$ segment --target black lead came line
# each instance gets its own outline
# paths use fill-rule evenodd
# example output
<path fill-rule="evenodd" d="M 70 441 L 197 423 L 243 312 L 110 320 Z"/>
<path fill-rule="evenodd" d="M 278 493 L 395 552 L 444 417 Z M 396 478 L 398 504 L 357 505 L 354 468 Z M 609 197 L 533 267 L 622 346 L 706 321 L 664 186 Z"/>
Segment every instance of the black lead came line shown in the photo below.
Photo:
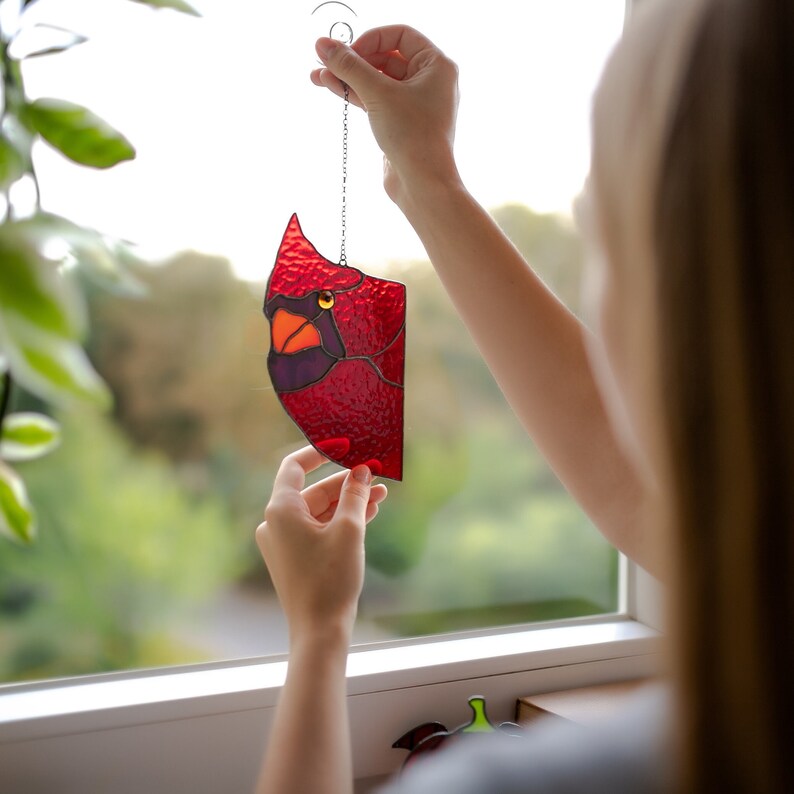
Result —
<path fill-rule="evenodd" d="M 325 310 L 321 309 L 315 316 L 310 318 L 306 317 L 300 327 L 289 335 L 282 346 L 282 351 L 275 350 L 271 337 L 271 350 L 282 355 L 291 355 L 288 353 L 284 353 L 283 350 L 295 336 L 297 336 L 307 325 L 315 323 L 315 322 Z M 330 356 L 335 357 L 330 352 L 326 351 Z"/>
<path fill-rule="evenodd" d="M 351 356 L 340 359 L 338 361 L 350 360 L 348 361 L 358 360 L 367 361 L 373 369 L 381 381 L 398 389 L 404 390 L 404 385 L 395 382 L 385 377 L 379 367 L 373 362 L 369 356 Z"/>

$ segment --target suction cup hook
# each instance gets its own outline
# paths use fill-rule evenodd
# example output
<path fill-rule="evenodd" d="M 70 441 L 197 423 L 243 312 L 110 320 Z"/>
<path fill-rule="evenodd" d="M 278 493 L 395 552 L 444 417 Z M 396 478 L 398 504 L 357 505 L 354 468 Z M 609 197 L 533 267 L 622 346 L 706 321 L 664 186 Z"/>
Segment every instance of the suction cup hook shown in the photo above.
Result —
<path fill-rule="evenodd" d="M 348 22 L 342 21 L 336 21 L 331 25 L 328 36 L 347 45 L 351 44 L 354 38 L 354 32 L 352 27 Z M 311 13 L 313 15 L 324 7 L 333 5 L 342 7 L 355 16 L 357 16 L 356 12 L 349 6 L 345 3 L 334 0 L 327 0 L 327 2 L 320 3 Z"/>
<path fill-rule="evenodd" d="M 354 38 L 353 28 L 348 23 L 339 21 L 333 24 L 329 32 L 329 37 L 337 40 L 347 45 L 351 44 Z"/>

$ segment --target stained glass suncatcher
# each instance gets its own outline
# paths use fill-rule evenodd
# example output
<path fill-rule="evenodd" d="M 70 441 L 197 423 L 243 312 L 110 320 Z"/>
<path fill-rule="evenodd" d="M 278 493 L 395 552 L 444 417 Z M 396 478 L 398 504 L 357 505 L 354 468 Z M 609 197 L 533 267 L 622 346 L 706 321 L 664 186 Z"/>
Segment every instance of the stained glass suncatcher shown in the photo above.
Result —
<path fill-rule="evenodd" d="M 303 234 L 296 214 L 292 216 L 286 229 L 266 291 L 264 312 L 270 323 L 271 343 L 268 359 L 270 377 L 281 404 L 310 442 L 328 458 L 348 469 L 366 463 L 375 475 L 401 481 L 403 464 L 403 415 L 406 291 L 403 283 L 368 276 L 354 267 L 339 265 L 323 257 Z"/>

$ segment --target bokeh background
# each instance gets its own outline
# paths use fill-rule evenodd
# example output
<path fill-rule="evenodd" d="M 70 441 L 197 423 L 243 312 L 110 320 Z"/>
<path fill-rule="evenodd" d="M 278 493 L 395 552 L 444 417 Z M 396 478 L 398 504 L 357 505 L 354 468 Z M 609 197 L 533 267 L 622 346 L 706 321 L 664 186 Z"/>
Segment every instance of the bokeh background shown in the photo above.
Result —
<path fill-rule="evenodd" d="M 589 102 L 601 68 L 622 27 L 623 0 L 496 0 L 485 7 L 448 2 L 352 2 L 358 16 L 327 6 L 312 16 L 313 3 L 264 4 L 253 0 L 203 0 L 200 19 L 112 0 L 39 0 L 41 20 L 79 30 L 91 40 L 67 53 L 26 63 L 26 81 L 32 96 L 55 96 L 86 104 L 126 133 L 139 150 L 137 160 L 106 173 L 79 169 L 48 149 L 35 152 L 44 208 L 139 245 L 130 267 L 147 289 L 138 298 L 120 297 L 85 283 L 91 317 L 90 356 L 116 396 L 111 414 L 76 409 L 60 414 L 65 441 L 50 457 L 19 465 L 39 514 L 39 540 L 29 548 L 0 545 L 0 681 L 7 682 L 285 652 L 286 627 L 252 539 L 279 460 L 303 442 L 270 388 L 265 361 L 270 340 L 261 310 L 264 288 L 287 219 L 296 210 L 308 237 L 332 260 L 339 248 L 341 104 L 309 83 L 315 37 L 327 34 L 329 15 L 363 28 L 402 20 L 429 33 L 460 65 L 462 99 L 457 147 L 464 179 L 533 266 L 573 311 L 577 311 L 583 247 L 571 219 L 571 205 L 587 174 Z M 355 640 L 363 642 L 602 613 L 618 609 L 618 558 L 559 485 L 509 410 L 448 300 L 412 231 L 381 191 L 381 161 L 363 114 L 351 108 L 348 252 L 352 265 L 407 283 L 408 301 L 405 481 L 389 484 L 390 496 L 367 535 L 368 569 Z M 13 409 L 48 409 L 19 391 Z"/>

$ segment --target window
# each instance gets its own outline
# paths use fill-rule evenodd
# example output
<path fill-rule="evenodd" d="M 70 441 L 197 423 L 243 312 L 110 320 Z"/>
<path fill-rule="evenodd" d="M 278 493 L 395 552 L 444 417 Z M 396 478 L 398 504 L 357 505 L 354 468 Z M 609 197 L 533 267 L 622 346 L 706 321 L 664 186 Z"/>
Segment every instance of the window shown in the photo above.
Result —
<path fill-rule="evenodd" d="M 314 38 L 327 32 L 332 6 L 312 18 L 310 4 L 263 5 L 253 0 L 199 3 L 204 20 L 122 3 L 42 3 L 37 12 L 42 21 L 77 28 L 92 40 L 64 55 L 32 61 L 24 68 L 30 95 L 56 95 L 86 104 L 124 131 L 138 147 L 138 160 L 111 172 L 82 172 L 49 150 L 36 153 L 45 209 L 141 244 L 141 256 L 157 263 L 138 267 L 149 293 L 136 301 L 92 290 L 90 353 L 117 396 L 112 416 L 76 411 L 62 416 L 66 436 L 60 451 L 23 469 L 40 516 L 40 539 L 30 550 L 4 546 L 0 559 L 0 681 L 7 682 L 258 656 L 286 651 L 286 630 L 251 539 L 278 460 L 301 439 L 270 392 L 265 365 L 267 330 L 261 311 L 262 290 L 287 220 L 297 210 L 307 236 L 332 259 L 339 245 L 341 104 L 308 82 Z M 379 155 L 362 114 L 351 110 L 347 254 L 367 271 L 403 279 L 409 287 L 408 388 L 405 483 L 390 485 L 391 497 L 368 537 L 369 568 L 356 640 L 384 640 L 619 612 L 619 561 L 544 466 L 500 396 L 444 296 L 410 228 L 382 193 Z M 465 181 L 557 291 L 576 309 L 580 246 L 570 219 L 570 204 L 587 173 L 589 101 L 600 69 L 623 24 L 624 0 L 514 3 L 500 0 L 483 9 L 405 1 L 397 8 L 362 2 L 355 31 L 401 16 L 434 38 L 460 64 L 462 98 L 457 149 Z M 17 409 L 31 404 L 18 394 Z"/>
<path fill-rule="evenodd" d="M 139 146 L 139 162 L 114 174 L 76 175 L 64 161 L 39 153 L 47 208 L 141 243 L 151 257 L 190 248 L 229 257 L 244 274 L 265 278 L 288 214 L 297 208 L 314 243 L 331 254 L 339 240 L 335 217 L 339 106 L 306 84 L 306 42 L 326 31 L 306 24 L 306 10 L 293 3 L 265 12 L 256 0 L 195 1 L 207 15 L 201 23 L 164 14 L 156 18 L 120 2 L 61 4 L 39 0 L 51 23 L 77 26 L 96 38 L 75 61 L 29 68 L 31 90 L 84 101 L 128 133 Z M 3 680 L 97 671 L 95 632 L 57 632 L 65 614 L 35 612 L 36 599 L 63 600 L 60 578 L 76 559 L 81 576 L 128 583 L 130 569 L 138 565 L 138 588 L 119 586 L 116 603 L 103 604 L 94 578 L 66 607 L 121 610 L 134 592 L 146 594 L 121 627 L 144 628 L 141 661 L 109 661 L 104 669 L 185 661 L 206 633 L 205 615 L 215 607 L 233 656 L 246 654 L 264 606 L 259 595 L 225 610 L 219 568 L 247 584 L 245 548 L 238 554 L 229 536 L 250 543 L 251 517 L 218 534 L 227 498 L 238 498 L 258 516 L 275 459 L 298 435 L 287 423 L 269 426 L 267 466 L 235 467 L 233 450 L 221 448 L 211 467 L 189 444 L 197 442 L 189 412 L 173 410 L 168 421 L 139 432 L 132 447 L 121 435 L 78 427 L 74 431 L 95 456 L 87 480 L 114 465 L 110 490 L 124 483 L 125 502 L 108 514 L 106 495 L 96 488 L 90 501 L 98 526 L 75 524 L 91 541 L 79 560 L 64 535 L 45 530 L 32 555 L 4 546 L 0 555 L 0 659 L 18 653 L 23 623 L 31 627 L 15 674 L 3 669 Z M 30 792 L 250 790 L 286 664 L 279 655 L 267 658 L 0 687 L 0 767 L 5 788 Z M 430 4 L 405 1 L 396 10 L 380 4 L 358 9 L 362 29 L 400 16 L 433 36 L 461 64 L 463 97 L 458 148 L 468 186 L 491 208 L 517 203 L 563 214 L 540 222 L 567 231 L 568 199 L 577 191 L 585 169 L 589 96 L 607 50 L 620 31 L 623 2 L 580 0 L 490 4 L 487 11 L 453 9 L 435 17 Z M 492 718 L 509 720 L 516 695 L 647 675 L 654 670 L 658 596 L 652 581 L 634 566 L 607 554 L 608 566 L 595 568 L 587 592 L 602 594 L 601 610 L 620 612 L 529 628 L 486 629 L 438 638 L 396 640 L 355 649 L 348 669 L 356 778 L 385 774 L 401 762 L 389 745 L 401 731 L 423 717 L 455 724 L 465 718 L 465 697 L 477 691 L 487 697 Z M 214 358 L 198 355 L 222 332 L 231 334 L 239 361 L 219 376 L 223 385 L 247 376 L 247 392 L 265 386 L 259 294 L 222 276 L 212 301 L 194 287 L 195 259 L 148 272 L 168 307 L 162 314 L 177 326 L 218 303 L 247 304 L 230 329 L 216 320 L 193 347 L 170 359 L 190 374 Z M 422 259 L 412 234 L 379 191 L 378 162 L 362 120 L 351 117 L 350 254 L 370 268 Z M 445 358 L 459 405 L 473 383 L 475 398 L 493 387 L 459 355 L 459 331 L 439 324 L 435 363 Z M 152 490 L 171 512 L 156 517 L 157 528 L 125 558 L 110 548 L 126 508 L 141 514 Z M 187 399 L 192 392 L 183 372 L 138 363 L 137 375 L 154 381 L 149 409 L 156 417 L 170 390 Z M 80 637 L 91 661 L 54 672 L 51 634 Z M 447 598 L 441 615 L 497 626 L 516 618 L 515 612 L 465 614 L 467 604 Z M 376 624 L 377 616 L 400 618 L 387 588 L 366 605 L 371 633 L 400 630 Z M 317 112 L 312 139 L 286 112 L 294 96 Z M 192 558 L 179 523 L 189 511 L 206 543 Z M 428 269 L 401 269 L 406 279 L 415 278 L 413 301 L 433 288 Z M 160 433 L 183 445 L 178 465 L 157 450 Z M 184 556 L 181 578 L 162 577 L 164 559 Z M 521 87 L 497 96 L 498 77 L 514 71 Z M 195 498 L 219 470 L 219 501 Z M 462 415 L 462 421 L 504 422 L 502 406 L 496 419 L 487 410 Z M 525 208 L 501 209 L 505 225 L 530 219 Z M 465 510 L 460 491 L 432 521 Z M 502 427 L 501 445 L 524 443 L 521 430 Z M 303 161 L 288 160 L 283 146 L 300 137 Z M 535 464 L 530 451 L 508 474 L 518 479 Z M 130 342 L 120 334 L 96 342 L 117 347 L 117 361 Z M 220 410 L 231 389 L 216 388 L 208 405 Z M 111 81 L 89 78 L 100 54 Z M 544 182 L 565 188 L 546 200 L 535 189 Z M 172 317 L 169 290 L 183 299 L 182 316 Z M 289 174 L 317 172 L 313 190 Z M 198 439 L 205 444 L 234 435 L 221 422 L 222 432 Z M 118 632 L 117 645 L 135 648 L 134 634 Z M 113 303 L 119 314 L 152 308 Z M 252 394 L 257 422 L 265 395 Z M 527 602 L 526 589 L 500 603 Z M 162 333 L 146 339 L 150 347 L 170 340 Z M 210 276 L 224 269 L 200 258 Z M 62 514 L 40 501 L 42 516 Z M 573 519 L 588 538 L 595 537 L 578 516 Z M 252 652 L 284 648 L 276 631 L 273 645 Z M 252 342 L 239 347 L 249 320 Z M 167 612 L 183 598 L 181 618 Z M 514 163 L 498 159 L 507 151 L 518 153 Z M 413 621 L 428 611 L 404 609 Z M 180 42 L 180 60 L 174 64 L 174 41 Z M 70 9 L 83 9 L 79 26 Z M 550 480 L 553 504 L 560 492 Z M 556 282 L 571 297 L 576 289 Z M 497 175 L 504 190 L 488 181 Z"/>

